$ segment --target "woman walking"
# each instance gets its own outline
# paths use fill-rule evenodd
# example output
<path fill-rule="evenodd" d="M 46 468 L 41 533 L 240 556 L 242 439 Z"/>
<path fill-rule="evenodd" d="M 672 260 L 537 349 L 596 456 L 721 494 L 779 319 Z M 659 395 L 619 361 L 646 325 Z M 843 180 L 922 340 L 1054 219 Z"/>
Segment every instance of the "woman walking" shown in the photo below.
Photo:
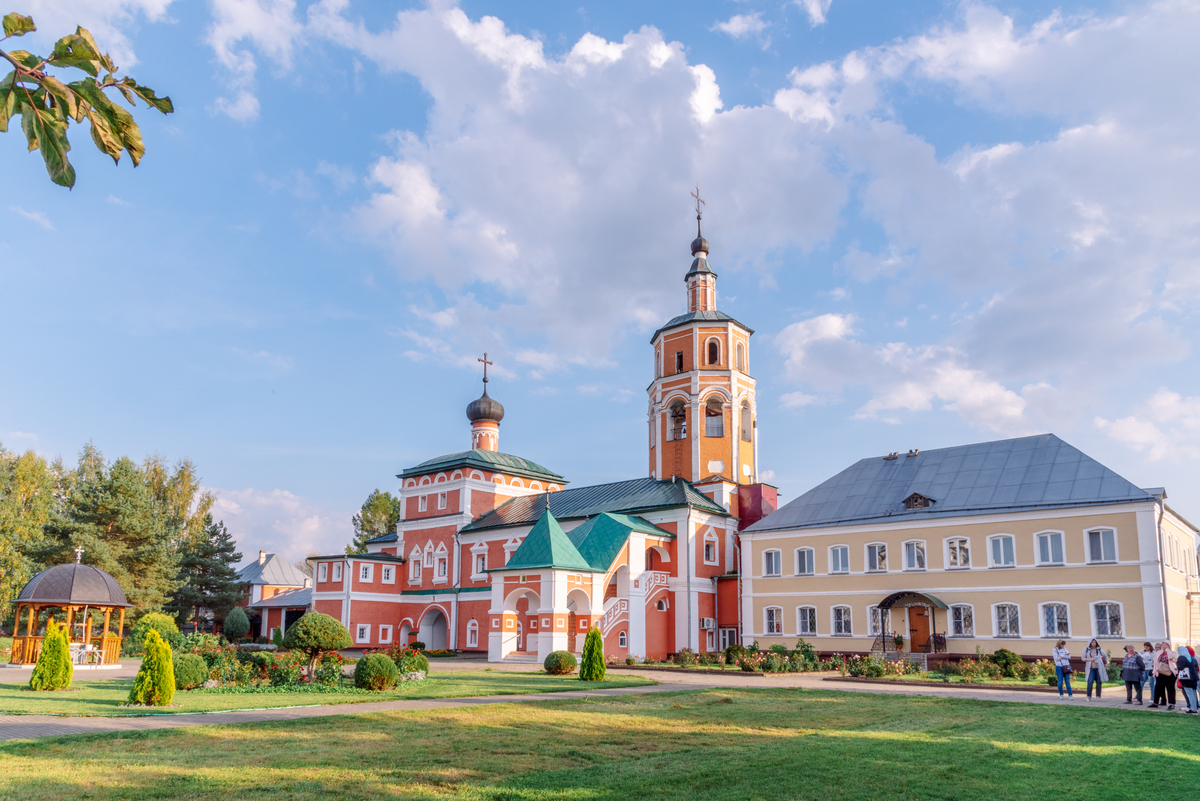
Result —
<path fill-rule="evenodd" d="M 1065 640 L 1059 640 L 1052 651 L 1052 658 L 1058 683 L 1058 689 L 1061 699 L 1064 693 L 1064 686 L 1068 697 L 1073 698 L 1073 692 L 1071 684 L 1071 655 L 1067 649 Z"/>
<path fill-rule="evenodd" d="M 1143 688 L 1148 698 L 1153 702 L 1155 685 L 1154 682 L 1154 665 L 1155 649 L 1149 641 L 1143 643 L 1143 649 L 1139 654 L 1144 663 L 1144 671 L 1142 680 Z"/>
<path fill-rule="evenodd" d="M 1095 682 L 1096 698 L 1101 699 L 1103 683 L 1108 680 L 1106 665 L 1108 661 L 1108 656 L 1099 644 L 1097 639 L 1093 638 L 1083 652 L 1083 657 L 1085 665 L 1085 674 L 1087 678 L 1087 701 L 1092 699 L 1093 682 Z"/>
<path fill-rule="evenodd" d="M 1176 655 L 1170 648 L 1169 643 L 1163 641 L 1154 655 L 1153 669 L 1155 673 L 1155 688 L 1153 701 L 1148 708 L 1158 708 L 1163 705 L 1173 711 L 1176 697 L 1175 686 L 1177 672 Z"/>
<path fill-rule="evenodd" d="M 1178 658 L 1176 662 L 1178 681 L 1183 691 L 1187 707 L 1186 714 L 1197 714 L 1197 665 L 1194 650 L 1189 646 L 1181 646 Z"/>
<path fill-rule="evenodd" d="M 1127 695 L 1126 704 L 1134 704 L 1134 692 L 1136 689 L 1136 705 L 1143 705 L 1142 688 L 1142 679 L 1145 668 L 1145 664 L 1133 645 L 1125 645 L 1126 654 L 1122 663 L 1122 679 L 1125 683 Z"/>

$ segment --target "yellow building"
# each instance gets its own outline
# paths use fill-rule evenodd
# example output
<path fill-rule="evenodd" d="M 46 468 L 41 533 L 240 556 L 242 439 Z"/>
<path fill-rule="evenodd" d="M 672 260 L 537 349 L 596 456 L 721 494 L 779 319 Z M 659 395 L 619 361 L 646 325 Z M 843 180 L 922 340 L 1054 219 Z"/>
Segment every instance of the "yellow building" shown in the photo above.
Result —
<path fill-rule="evenodd" d="M 1200 640 L 1197 567 L 1198 529 L 1168 507 L 1164 489 L 1140 489 L 1052 434 L 863 459 L 742 532 L 742 622 L 744 643 L 793 645 L 799 636 L 826 652 L 895 652 L 969 654 L 1007 648 L 1030 658 L 1046 656 L 1057 639 L 1066 639 L 1075 654 L 1094 636 L 1116 654 L 1125 642 L 1160 641 L 1195 644 Z"/>

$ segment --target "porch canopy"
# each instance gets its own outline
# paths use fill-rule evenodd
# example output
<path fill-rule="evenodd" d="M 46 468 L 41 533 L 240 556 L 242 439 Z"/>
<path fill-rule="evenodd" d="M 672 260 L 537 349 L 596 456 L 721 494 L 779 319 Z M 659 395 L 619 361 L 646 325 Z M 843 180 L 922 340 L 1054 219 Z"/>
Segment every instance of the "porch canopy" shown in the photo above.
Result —
<path fill-rule="evenodd" d="M 895 608 L 902 608 L 910 606 L 931 606 L 935 608 L 944 610 L 948 608 L 947 604 L 932 595 L 915 591 L 900 591 L 885 597 L 878 605 L 879 610 L 889 610 Z"/>
<path fill-rule="evenodd" d="M 47 609 L 63 610 L 73 659 L 115 665 L 119 659 L 125 612 L 130 605 L 122 588 L 111 575 L 94 567 L 77 563 L 67 563 L 50 568 L 35 575 L 25 586 L 14 602 L 16 606 L 11 664 L 35 664 L 40 652 L 44 635 L 40 634 L 40 614 Z M 98 635 L 92 632 L 93 614 L 103 612 L 103 629 Z M 115 633 L 110 629 L 114 610 L 119 614 Z"/>

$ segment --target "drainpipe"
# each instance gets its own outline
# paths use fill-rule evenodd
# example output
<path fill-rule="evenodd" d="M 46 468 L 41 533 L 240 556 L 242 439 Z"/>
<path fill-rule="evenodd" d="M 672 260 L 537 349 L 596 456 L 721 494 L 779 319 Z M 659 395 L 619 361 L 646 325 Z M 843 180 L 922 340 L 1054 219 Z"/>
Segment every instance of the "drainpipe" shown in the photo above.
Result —
<path fill-rule="evenodd" d="M 1172 640 L 1167 591 L 1165 577 L 1165 563 L 1163 551 L 1163 542 L 1162 521 L 1165 514 L 1164 502 L 1162 496 L 1157 496 L 1156 501 L 1159 507 L 1159 515 L 1157 525 L 1157 548 L 1160 571 L 1160 580 L 1163 602 L 1163 609 L 1166 632 L 1166 639 L 1169 644 Z"/>

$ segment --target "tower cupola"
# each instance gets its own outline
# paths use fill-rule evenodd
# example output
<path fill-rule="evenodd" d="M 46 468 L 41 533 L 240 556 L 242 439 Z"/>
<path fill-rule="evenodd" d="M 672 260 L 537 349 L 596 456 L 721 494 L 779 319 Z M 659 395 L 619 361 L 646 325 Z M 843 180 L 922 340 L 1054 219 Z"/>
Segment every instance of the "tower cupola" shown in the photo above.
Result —
<path fill-rule="evenodd" d="M 487 367 L 492 364 L 485 353 L 483 358 L 478 360 L 484 364 L 483 391 L 481 396 L 466 406 L 466 415 L 472 426 L 472 449 L 498 451 L 498 437 L 499 425 L 504 416 L 504 409 L 501 403 L 490 397 L 487 390 Z"/>
<path fill-rule="evenodd" d="M 716 296 L 715 281 L 717 274 L 712 270 L 708 260 L 709 244 L 701 233 L 702 207 L 704 201 L 700 198 L 698 189 L 693 195 L 696 199 L 697 238 L 691 243 L 691 251 L 693 259 L 690 269 L 685 275 L 688 297 L 688 312 L 716 311 Z"/>

